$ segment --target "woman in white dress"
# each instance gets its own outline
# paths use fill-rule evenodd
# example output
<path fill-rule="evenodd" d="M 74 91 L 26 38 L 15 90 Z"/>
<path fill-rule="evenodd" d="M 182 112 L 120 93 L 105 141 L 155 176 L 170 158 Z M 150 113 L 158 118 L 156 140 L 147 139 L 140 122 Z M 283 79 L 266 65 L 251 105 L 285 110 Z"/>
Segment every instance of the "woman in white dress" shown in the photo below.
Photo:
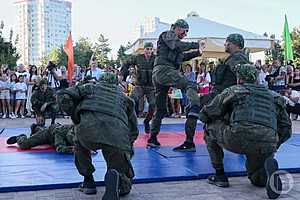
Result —
<path fill-rule="evenodd" d="M 26 109 L 28 113 L 27 112 L 27 116 L 32 117 L 34 117 L 33 114 L 32 106 L 31 101 L 32 91 L 33 93 L 32 89 L 35 82 L 38 74 L 37 73 L 37 67 L 34 65 L 30 65 L 29 72 L 29 78 L 27 84 L 28 88 L 27 92 Z"/>

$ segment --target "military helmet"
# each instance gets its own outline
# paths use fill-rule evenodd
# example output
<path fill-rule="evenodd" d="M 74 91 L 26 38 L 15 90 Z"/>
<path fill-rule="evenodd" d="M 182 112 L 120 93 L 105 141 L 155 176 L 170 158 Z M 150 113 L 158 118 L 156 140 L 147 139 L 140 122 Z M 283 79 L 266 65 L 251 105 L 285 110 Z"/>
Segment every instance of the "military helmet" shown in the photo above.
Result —
<path fill-rule="evenodd" d="M 174 28 L 179 27 L 185 29 L 189 29 L 189 26 L 187 22 L 183 19 L 179 19 L 173 24 Z"/>
<path fill-rule="evenodd" d="M 104 82 L 106 82 L 110 84 L 116 84 L 118 83 L 118 79 L 116 75 L 117 74 L 115 74 L 111 72 L 107 72 L 103 73 L 100 77 L 99 81 Z"/>
<path fill-rule="evenodd" d="M 244 48 L 244 39 L 242 35 L 241 34 L 233 33 L 235 34 L 230 34 L 226 39 L 226 41 L 230 42 L 240 47 L 241 49 Z"/>
<path fill-rule="evenodd" d="M 144 48 L 153 48 L 153 43 L 151 42 L 147 42 L 144 44 Z"/>
<path fill-rule="evenodd" d="M 245 82 L 253 83 L 256 82 L 258 74 L 258 72 L 255 66 L 250 64 L 243 64 L 238 66 L 237 74 L 237 78 L 244 81 Z"/>

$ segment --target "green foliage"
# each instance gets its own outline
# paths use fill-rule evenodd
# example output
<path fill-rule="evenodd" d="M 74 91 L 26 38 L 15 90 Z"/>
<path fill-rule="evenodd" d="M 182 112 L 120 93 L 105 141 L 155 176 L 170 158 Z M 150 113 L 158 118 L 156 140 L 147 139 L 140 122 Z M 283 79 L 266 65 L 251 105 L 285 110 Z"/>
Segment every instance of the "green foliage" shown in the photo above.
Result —
<path fill-rule="evenodd" d="M 76 43 L 74 47 L 74 55 L 75 63 L 82 66 L 89 66 L 90 59 L 93 54 L 93 47 L 92 42 L 90 42 L 88 38 L 80 38 Z"/>
<path fill-rule="evenodd" d="M 131 54 L 127 54 L 125 53 L 130 47 L 132 45 L 128 42 L 126 46 L 121 45 L 117 53 L 117 58 L 116 63 L 118 67 L 120 67 L 122 62 L 125 60 L 129 59 L 131 59 L 129 58 L 133 56 Z"/>
<path fill-rule="evenodd" d="M 4 28 L 4 23 L 5 22 L 1 21 L 0 28 L 0 65 L 5 64 L 3 65 L 8 65 L 9 68 L 12 69 L 16 66 L 16 63 L 19 57 L 19 56 L 17 53 L 15 45 L 12 42 L 13 35 L 13 31 L 11 30 L 10 29 L 9 41 L 6 41 L 2 36 Z"/>
<path fill-rule="evenodd" d="M 108 53 L 112 50 L 109 48 L 108 39 L 105 38 L 101 33 L 97 40 L 93 48 L 94 52 L 94 55 L 98 62 L 100 66 L 101 67 L 105 66 L 109 64 Z"/>
<path fill-rule="evenodd" d="M 297 65 L 300 65 L 300 29 L 298 28 L 294 28 L 292 32 L 291 31 L 291 35 L 293 43 L 293 50 L 295 63 L 297 63 Z"/>

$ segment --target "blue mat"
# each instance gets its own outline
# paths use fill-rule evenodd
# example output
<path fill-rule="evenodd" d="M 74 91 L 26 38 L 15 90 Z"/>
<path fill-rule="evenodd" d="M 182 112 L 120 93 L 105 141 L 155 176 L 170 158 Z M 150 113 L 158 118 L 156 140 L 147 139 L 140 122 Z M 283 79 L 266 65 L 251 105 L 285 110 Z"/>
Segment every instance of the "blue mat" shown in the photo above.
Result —
<path fill-rule="evenodd" d="M 17 153 L 0 153 L 0 192 L 9 192 L 35 190 L 49 189 L 70 188 L 77 187 L 83 179 L 78 173 L 74 164 L 74 157 L 71 155 L 63 155 L 52 152 L 19 152 Z M 207 150 L 205 145 L 197 145 L 197 152 L 193 153 L 185 153 L 173 152 L 171 147 L 163 147 L 156 149 L 136 148 L 134 157 L 132 161 L 136 175 L 134 181 L 136 183 L 142 183 L 187 180 L 205 178 L 214 172 L 211 166 Z M 295 135 L 285 144 L 283 144 L 276 155 L 280 168 L 292 172 L 300 172 L 300 161 L 299 157 L 300 149 L 300 139 L 299 135 Z M 225 156 L 224 163 L 226 173 L 230 176 L 235 176 L 246 175 L 244 166 L 245 160 L 244 156 L 235 154 L 225 151 Z M 98 185 L 103 185 L 103 180 L 106 170 L 106 166 L 100 150 L 97 155 L 93 155 L 93 162 L 97 171 L 93 174 Z M 24 129 L 7 129 L 7 135 L 26 130 Z M 170 129 L 167 125 L 165 128 Z"/>

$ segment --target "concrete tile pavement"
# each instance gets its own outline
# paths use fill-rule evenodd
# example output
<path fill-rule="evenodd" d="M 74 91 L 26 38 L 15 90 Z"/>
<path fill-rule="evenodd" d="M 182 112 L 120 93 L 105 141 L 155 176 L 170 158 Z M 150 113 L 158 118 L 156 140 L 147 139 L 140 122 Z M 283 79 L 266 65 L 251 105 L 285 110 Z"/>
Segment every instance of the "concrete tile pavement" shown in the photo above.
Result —
<path fill-rule="evenodd" d="M 168 182 L 145 184 L 134 184 L 131 194 L 121 199 L 126 200 L 203 200 L 211 199 L 214 200 L 256 200 L 267 199 L 266 193 L 264 188 L 259 188 L 252 186 L 246 177 L 229 178 L 231 187 L 227 188 L 220 188 L 207 184 L 206 180 L 181 181 L 173 182 Z M 97 200 L 101 199 L 104 191 L 104 187 L 97 187 L 98 192 L 97 195 L 87 196 L 78 191 L 77 188 L 69 189 L 51 190 L 47 190 L 24 192 L 0 193 L 0 200 Z M 281 196 L 280 199 L 289 200 L 300 200 L 300 174 L 292 174 L 294 183 L 291 191 Z M 29 127 L 34 121 L 34 119 L 19 119 L 13 120 L 7 119 L 5 120 L 0 120 L 0 128 L 5 127 L 9 128 L 18 127 Z M 297 132 L 300 133 L 300 121 L 293 121 L 293 132 Z M 182 123 L 185 119 L 166 119 L 163 123 Z M 58 119 L 57 122 L 63 123 L 69 123 L 70 119 Z"/>

